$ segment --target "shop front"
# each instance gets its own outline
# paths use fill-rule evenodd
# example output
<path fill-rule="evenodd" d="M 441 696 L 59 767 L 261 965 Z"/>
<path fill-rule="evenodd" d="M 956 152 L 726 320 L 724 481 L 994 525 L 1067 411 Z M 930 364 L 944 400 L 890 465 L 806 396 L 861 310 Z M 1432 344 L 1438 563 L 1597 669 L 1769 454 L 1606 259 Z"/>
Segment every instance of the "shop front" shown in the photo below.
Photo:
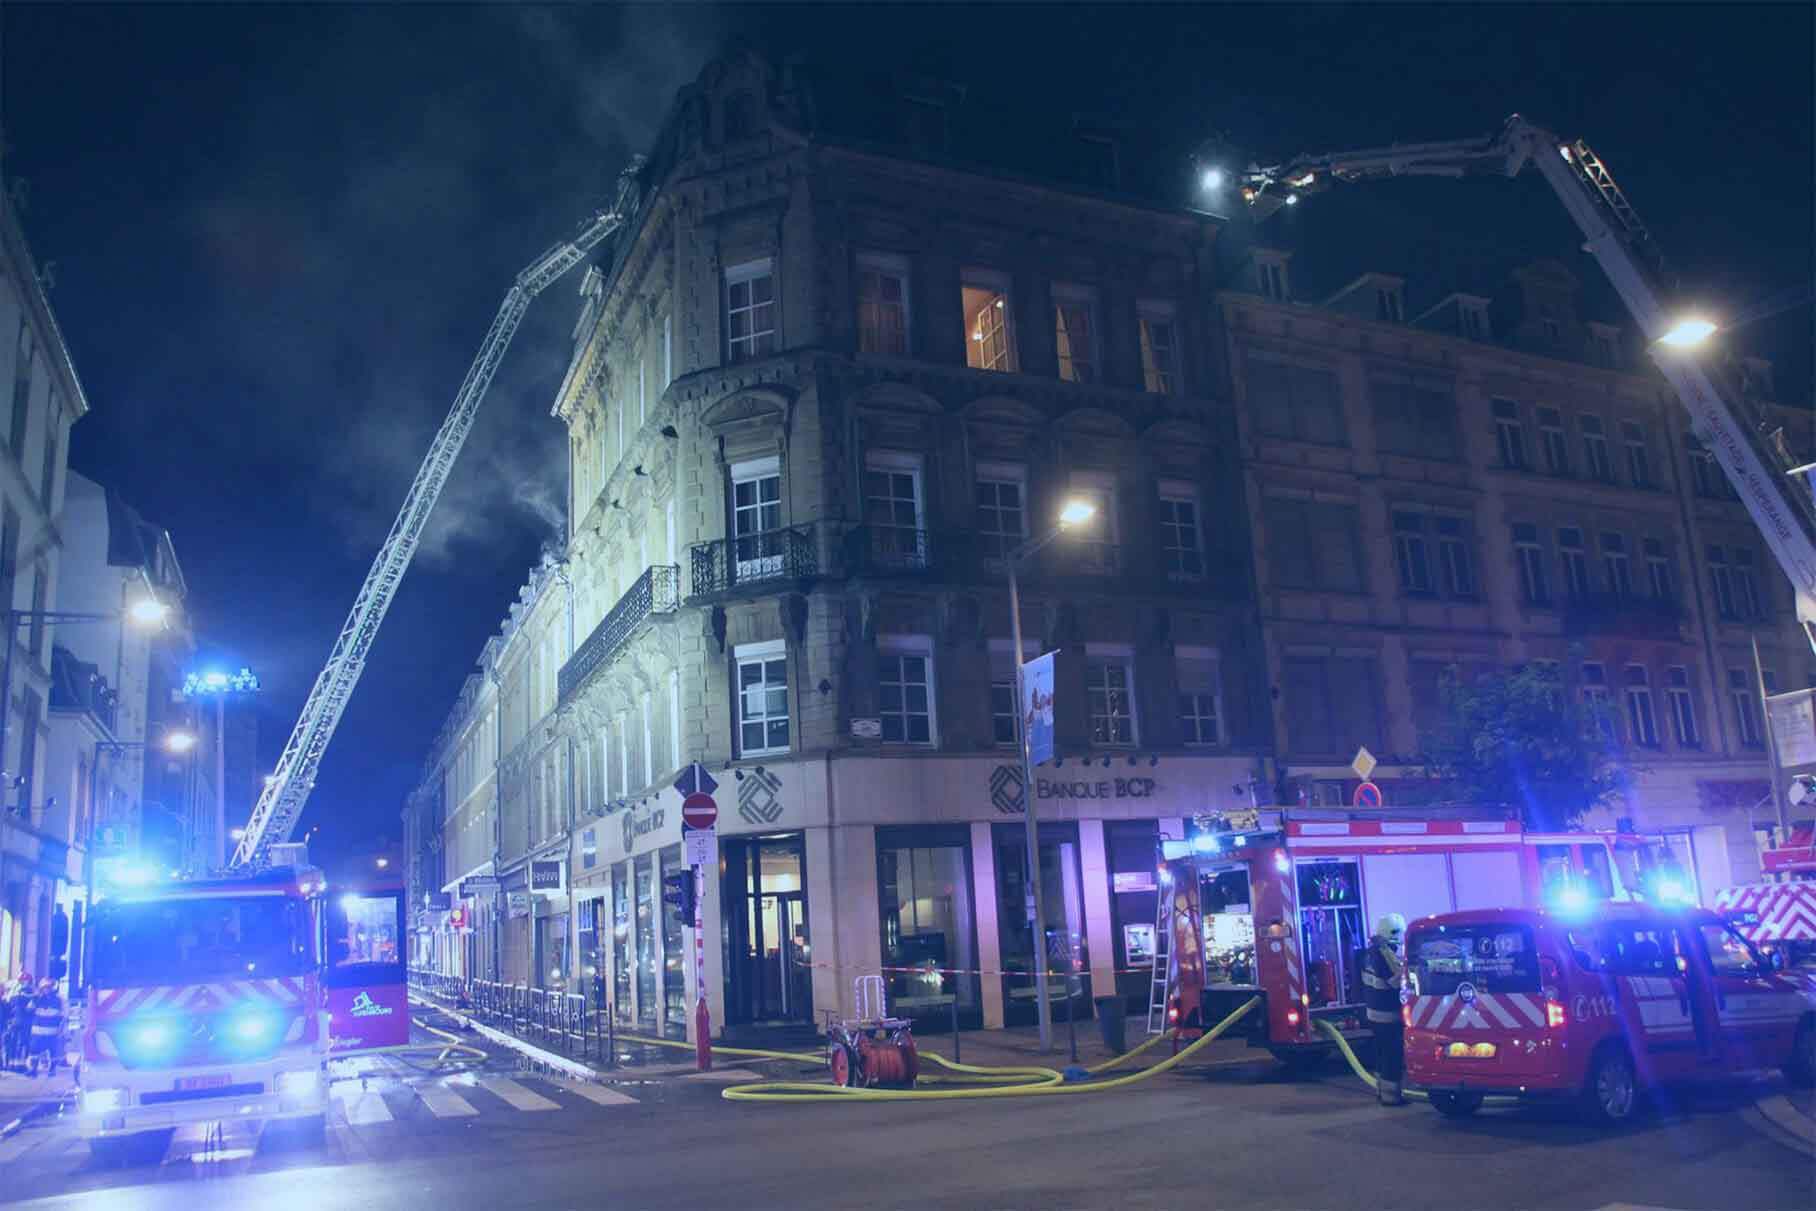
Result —
<path fill-rule="evenodd" d="M 748 838 L 729 838 L 721 843 L 721 903 L 725 921 L 727 987 L 725 1009 L 727 1025 L 787 1025 L 813 1022 L 812 955 L 807 907 L 805 838 L 802 832 L 784 832 Z"/>

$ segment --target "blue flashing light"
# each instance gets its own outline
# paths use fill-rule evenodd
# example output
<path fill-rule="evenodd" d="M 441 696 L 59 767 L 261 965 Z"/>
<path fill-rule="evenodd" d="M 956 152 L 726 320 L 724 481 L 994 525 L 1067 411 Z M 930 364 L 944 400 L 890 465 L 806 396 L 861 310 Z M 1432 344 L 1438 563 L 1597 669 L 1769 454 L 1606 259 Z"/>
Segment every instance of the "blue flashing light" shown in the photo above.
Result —
<path fill-rule="evenodd" d="M 1199 853 L 1216 853 L 1219 848 L 1219 839 L 1211 834 L 1199 833 L 1193 839 L 1193 849 Z"/>
<path fill-rule="evenodd" d="M 265 1013 L 249 1012 L 238 1016 L 233 1023 L 232 1032 L 235 1038 L 242 1042 L 254 1043 L 262 1041 L 274 1032 L 276 1024 L 271 1016 Z"/>
<path fill-rule="evenodd" d="M 1276 871 L 1282 874 L 1288 873 L 1290 869 L 1290 860 L 1284 850 L 1279 850 L 1274 853 L 1273 863 Z"/>
<path fill-rule="evenodd" d="M 1246 842 L 1246 837 L 1240 833 L 1232 837 L 1231 842 L 1233 848 L 1241 848 Z"/>
<path fill-rule="evenodd" d="M 131 1031 L 134 1047 L 147 1051 L 161 1050 L 169 1041 L 171 1034 L 169 1026 L 165 1022 L 157 1021 L 137 1025 Z"/>
<path fill-rule="evenodd" d="M 178 1032 L 174 1023 L 164 1017 L 140 1017 L 127 1022 L 116 1037 L 124 1058 L 130 1063 L 136 1065 L 154 1064 L 165 1059 L 177 1048 Z"/>
<path fill-rule="evenodd" d="M 1556 890 L 1551 897 L 1551 907 L 1559 913 L 1569 915 L 1579 915 L 1587 912 L 1592 907 L 1592 899 L 1587 890 L 1581 886 L 1574 883 L 1568 883 Z"/>
<path fill-rule="evenodd" d="M 161 877 L 158 869 L 149 863 L 118 859 L 97 863 L 97 874 L 100 879 L 118 888 L 142 888 L 157 882 Z"/>
<path fill-rule="evenodd" d="M 1660 904 L 1690 904 L 1692 898 L 1684 884 L 1677 879 L 1668 876 L 1658 878 L 1653 881 L 1650 890 L 1653 899 Z"/>

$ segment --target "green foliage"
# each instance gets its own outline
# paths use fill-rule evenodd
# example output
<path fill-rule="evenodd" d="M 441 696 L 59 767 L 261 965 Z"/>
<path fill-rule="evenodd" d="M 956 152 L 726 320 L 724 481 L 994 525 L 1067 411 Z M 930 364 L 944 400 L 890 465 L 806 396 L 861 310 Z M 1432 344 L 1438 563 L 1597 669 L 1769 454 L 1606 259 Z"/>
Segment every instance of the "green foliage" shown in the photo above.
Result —
<path fill-rule="evenodd" d="M 1448 678 L 1443 685 L 1444 721 L 1426 740 L 1424 759 L 1429 775 L 1448 781 L 1457 801 L 1518 807 L 1526 827 L 1537 830 L 1561 830 L 1576 826 L 1586 812 L 1626 787 L 1626 771 L 1615 759 L 1605 734 L 1611 734 L 1610 705 L 1573 699 L 1551 667 L 1529 666 L 1512 671 L 1488 674 L 1466 684 Z"/>

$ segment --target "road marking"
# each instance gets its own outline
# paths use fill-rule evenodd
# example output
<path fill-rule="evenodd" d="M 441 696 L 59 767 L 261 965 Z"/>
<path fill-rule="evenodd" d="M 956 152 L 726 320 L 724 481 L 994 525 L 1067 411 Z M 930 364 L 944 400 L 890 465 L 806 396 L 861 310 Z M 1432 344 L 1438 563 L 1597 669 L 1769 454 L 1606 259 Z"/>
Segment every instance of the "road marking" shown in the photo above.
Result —
<path fill-rule="evenodd" d="M 729 1068 L 727 1069 L 715 1069 L 704 1072 L 694 1072 L 677 1078 L 684 1080 L 713 1081 L 738 1081 L 743 1080 L 758 1081 L 764 1079 L 760 1074 L 747 1069 Z"/>
<path fill-rule="evenodd" d="M 534 1092 L 512 1080 L 501 1076 L 480 1076 L 479 1081 L 480 1086 L 502 1099 L 514 1108 L 523 1111 L 547 1111 L 560 1109 L 559 1103 Z"/>
<path fill-rule="evenodd" d="M 1785 1095 L 1779 1094 L 1757 1100 L 1754 1107 L 1770 1124 L 1786 1134 L 1803 1150 L 1816 1157 L 1816 1122 L 1797 1110 Z"/>
<path fill-rule="evenodd" d="M 418 1094 L 431 1113 L 440 1118 L 474 1116 L 479 1113 L 471 1104 L 450 1089 L 436 1085 L 427 1085 L 417 1089 Z"/>
<path fill-rule="evenodd" d="M 602 1106 L 636 1104 L 637 1099 L 627 1094 L 600 1084 L 573 1081 L 561 1078 L 547 1078 L 552 1085 Z"/>
<path fill-rule="evenodd" d="M 380 1094 L 372 1091 L 362 1091 L 349 1087 L 336 1086 L 332 1091 L 335 1098 L 341 1102 L 348 1125 L 363 1126 L 392 1121 L 394 1117 Z"/>

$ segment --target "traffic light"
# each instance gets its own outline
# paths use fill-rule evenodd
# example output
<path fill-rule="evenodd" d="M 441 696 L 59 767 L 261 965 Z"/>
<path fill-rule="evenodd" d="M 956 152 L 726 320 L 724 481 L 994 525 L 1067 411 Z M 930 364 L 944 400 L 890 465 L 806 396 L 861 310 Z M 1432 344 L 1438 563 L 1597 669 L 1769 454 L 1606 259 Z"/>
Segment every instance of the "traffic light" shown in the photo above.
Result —
<path fill-rule="evenodd" d="M 675 908 L 677 914 L 684 923 L 692 924 L 696 916 L 696 895 L 694 874 L 691 869 L 673 873 L 664 877 L 664 901 Z"/>

